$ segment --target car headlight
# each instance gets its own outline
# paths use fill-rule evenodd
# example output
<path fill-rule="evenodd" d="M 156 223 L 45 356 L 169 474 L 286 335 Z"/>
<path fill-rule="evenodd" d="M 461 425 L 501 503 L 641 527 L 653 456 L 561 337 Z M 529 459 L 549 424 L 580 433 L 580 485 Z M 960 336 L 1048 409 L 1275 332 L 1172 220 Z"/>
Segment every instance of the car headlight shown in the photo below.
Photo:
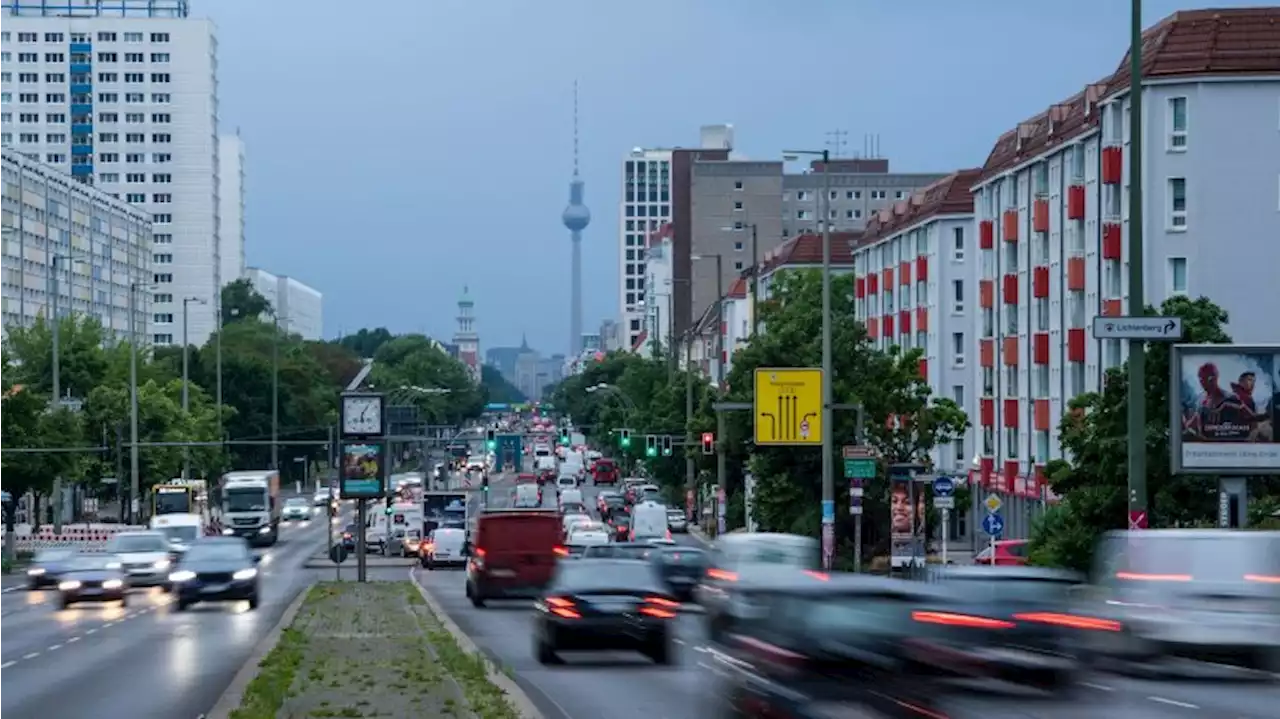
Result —
<path fill-rule="evenodd" d="M 259 529 L 259 534 L 265 534 L 269 533 L 270 529 L 270 526 L 264 526 Z"/>
<path fill-rule="evenodd" d="M 248 568 L 237 571 L 233 575 L 233 579 L 239 581 L 248 580 L 254 578 L 257 574 L 257 569 L 253 568 Z"/>
<path fill-rule="evenodd" d="M 59 583 L 58 588 L 62 591 L 72 591 L 81 587 L 81 582 L 77 580 L 67 580 Z"/>
<path fill-rule="evenodd" d="M 111 579 L 103 582 L 103 588 L 109 590 L 119 589 L 123 586 L 123 582 L 118 579 Z"/>
<path fill-rule="evenodd" d="M 35 567 L 27 569 L 27 574 L 30 576 L 40 576 L 46 574 L 46 568 Z"/>
<path fill-rule="evenodd" d="M 118 570 L 122 568 L 121 563 L 117 562 L 111 562 L 105 565 L 106 569 L 113 570 Z"/>
<path fill-rule="evenodd" d="M 154 563 L 153 567 L 158 570 L 168 569 L 170 565 L 170 561 L 166 559 L 167 560 L 160 560 Z"/>
<path fill-rule="evenodd" d="M 230 536 L 234 534 L 234 530 L 231 528 L 224 528 L 221 533 L 225 536 Z"/>
<path fill-rule="evenodd" d="M 179 583 L 189 581 L 195 578 L 197 576 L 194 572 L 187 570 L 178 570 L 180 571 L 173 572 L 169 574 L 168 578 L 170 582 Z"/>

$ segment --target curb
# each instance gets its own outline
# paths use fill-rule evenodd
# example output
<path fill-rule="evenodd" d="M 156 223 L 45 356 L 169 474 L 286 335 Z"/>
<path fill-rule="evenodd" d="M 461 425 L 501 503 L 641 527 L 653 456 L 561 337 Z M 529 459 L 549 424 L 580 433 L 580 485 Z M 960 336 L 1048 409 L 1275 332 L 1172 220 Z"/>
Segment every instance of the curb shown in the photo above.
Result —
<path fill-rule="evenodd" d="M 285 610 L 278 622 L 257 645 L 250 656 L 210 711 L 202 715 L 197 719 L 229 719 L 231 712 L 239 708 L 248 685 L 259 674 L 260 664 L 277 644 L 284 629 L 290 625 L 296 616 L 315 582 L 313 581 L 303 586 L 298 595 Z"/>
<path fill-rule="evenodd" d="M 431 593 L 417 580 L 415 568 L 411 568 L 408 573 L 409 579 L 418 590 L 435 616 L 454 639 L 462 650 L 479 658 L 484 662 L 488 680 L 500 689 L 506 696 L 521 719 L 545 719 L 543 714 L 524 691 L 510 678 L 498 669 L 494 663 L 452 619 Z"/>
<path fill-rule="evenodd" d="M 686 533 L 704 546 L 710 546 L 713 542 L 701 529 L 691 525 Z"/>

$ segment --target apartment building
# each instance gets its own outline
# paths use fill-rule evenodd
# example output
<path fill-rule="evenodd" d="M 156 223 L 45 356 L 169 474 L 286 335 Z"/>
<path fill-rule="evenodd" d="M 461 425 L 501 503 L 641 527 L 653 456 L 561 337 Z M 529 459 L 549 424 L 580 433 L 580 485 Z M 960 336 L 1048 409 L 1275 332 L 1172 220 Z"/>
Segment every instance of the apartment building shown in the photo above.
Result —
<path fill-rule="evenodd" d="M 786 174 L 783 179 L 782 212 L 782 237 L 787 238 L 808 232 L 820 231 L 819 214 L 826 210 L 832 229 L 839 231 L 860 231 L 874 214 L 910 197 L 915 191 L 944 177 L 946 173 L 891 173 L 888 158 L 857 159 L 833 158 L 828 163 L 829 176 L 824 179 L 821 160 L 813 160 L 805 172 Z M 820 202 L 825 187 L 827 203 Z"/>
<path fill-rule="evenodd" d="M 670 348 L 674 334 L 673 269 L 674 258 L 673 243 L 674 227 L 669 223 L 665 223 L 649 235 L 645 252 L 645 293 L 641 303 L 643 311 L 642 331 L 634 348 L 643 356 L 649 356 L 658 348 Z"/>
<path fill-rule="evenodd" d="M 270 302 L 282 328 L 307 340 L 319 340 L 323 338 L 323 293 L 291 277 L 274 274 L 260 268 L 247 267 L 244 276 L 249 279 L 255 290 Z"/>
<path fill-rule="evenodd" d="M 218 137 L 219 183 L 219 258 L 220 264 L 219 281 L 222 287 L 241 278 L 246 271 L 245 241 L 245 164 L 244 144 L 238 132 L 234 134 L 225 134 Z"/>

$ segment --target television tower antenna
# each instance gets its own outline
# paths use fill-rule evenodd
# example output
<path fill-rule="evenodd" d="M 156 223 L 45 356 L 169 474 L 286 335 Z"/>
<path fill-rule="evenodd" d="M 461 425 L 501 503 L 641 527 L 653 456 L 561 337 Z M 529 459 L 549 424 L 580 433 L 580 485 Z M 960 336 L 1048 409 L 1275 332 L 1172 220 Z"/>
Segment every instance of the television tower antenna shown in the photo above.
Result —
<path fill-rule="evenodd" d="M 579 176 L 579 110 L 578 87 L 578 81 L 575 79 L 573 87 L 573 175 L 575 178 Z"/>
<path fill-rule="evenodd" d="M 847 139 L 848 132 L 845 130 L 837 129 L 826 133 L 827 138 L 826 145 L 830 150 L 832 157 L 838 158 L 843 157 L 845 148 L 847 147 Z"/>

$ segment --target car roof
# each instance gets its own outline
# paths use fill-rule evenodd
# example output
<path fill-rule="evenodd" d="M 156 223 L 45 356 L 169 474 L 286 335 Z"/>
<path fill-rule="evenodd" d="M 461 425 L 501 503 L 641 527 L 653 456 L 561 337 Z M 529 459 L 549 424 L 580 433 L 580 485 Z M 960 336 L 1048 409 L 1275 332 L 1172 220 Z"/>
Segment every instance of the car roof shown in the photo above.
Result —
<path fill-rule="evenodd" d="M 942 586 L 923 582 L 889 578 L 856 573 L 837 572 L 827 573 L 817 571 L 780 568 L 775 571 L 753 571 L 740 577 L 738 586 L 749 591 L 781 592 L 802 595 L 822 595 L 836 593 L 892 594 L 916 597 L 923 599 L 942 599 L 950 596 Z"/>
<path fill-rule="evenodd" d="M 167 538 L 167 536 L 162 532 L 155 530 L 131 530 L 118 532 L 112 535 L 112 538 L 138 536 L 153 536 L 163 538 Z"/>
<path fill-rule="evenodd" d="M 1083 576 L 1077 573 L 1060 569 L 1043 567 L 974 565 L 975 566 L 950 566 L 940 570 L 938 577 L 944 580 L 948 578 L 967 579 L 989 579 L 993 580 L 1022 579 L 1054 581 L 1069 581 L 1084 582 Z"/>

